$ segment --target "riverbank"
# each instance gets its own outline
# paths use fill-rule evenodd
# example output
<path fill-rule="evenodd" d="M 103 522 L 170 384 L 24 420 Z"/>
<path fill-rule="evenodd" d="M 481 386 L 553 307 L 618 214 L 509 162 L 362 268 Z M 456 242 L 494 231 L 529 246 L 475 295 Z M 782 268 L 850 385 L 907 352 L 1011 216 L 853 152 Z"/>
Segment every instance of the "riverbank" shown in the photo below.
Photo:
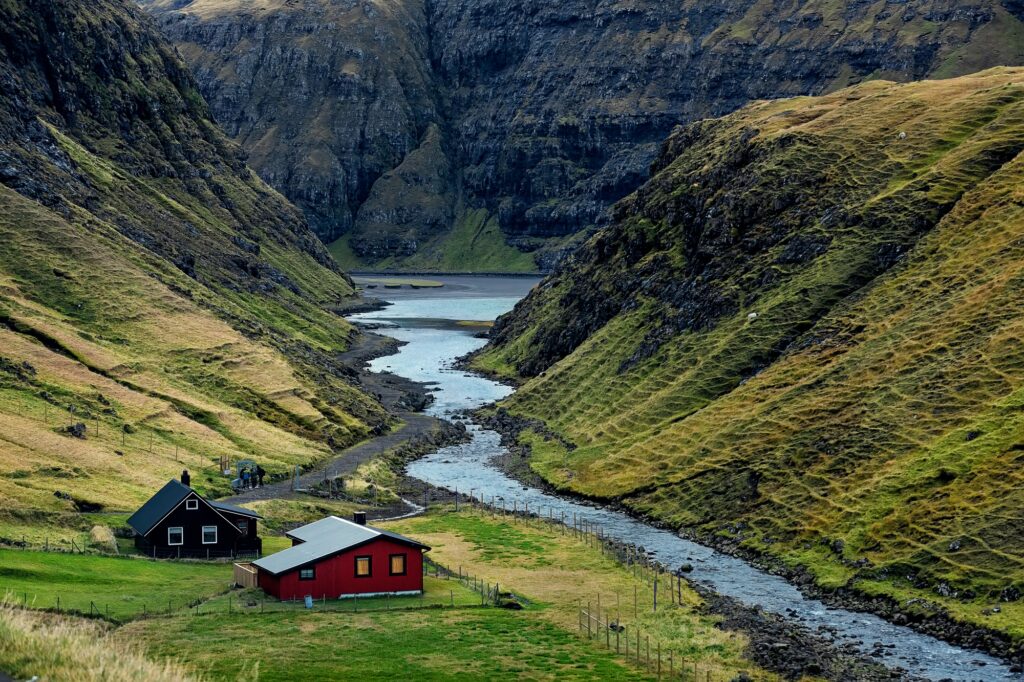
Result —
<path fill-rule="evenodd" d="M 784 578 L 807 596 L 834 607 L 878 616 L 895 625 L 906 627 L 951 644 L 987 653 L 1005 661 L 1013 673 L 1024 673 L 1024 642 L 1012 640 L 1006 633 L 957 619 L 938 603 L 915 600 L 909 605 L 901 604 L 891 597 L 865 594 L 853 587 L 830 589 L 818 585 L 810 571 L 787 565 L 779 558 L 753 550 L 740 544 L 738 540 L 671 526 L 654 517 L 638 513 L 620 500 L 588 497 L 575 492 L 553 486 L 530 467 L 531 450 L 529 445 L 520 441 L 519 435 L 528 430 L 538 433 L 542 438 L 562 439 L 540 422 L 516 417 L 501 408 L 476 410 L 474 417 L 480 424 L 500 434 L 505 451 L 492 459 L 493 464 L 507 475 L 524 484 L 555 494 L 614 509 L 639 521 L 670 532 L 688 540 L 740 559 L 770 574 Z"/>
<path fill-rule="evenodd" d="M 592 527 L 601 527 L 603 536 L 646 546 L 649 554 L 666 566 L 693 565 L 689 578 L 744 606 L 818 634 L 838 650 L 848 648 L 869 656 L 891 669 L 904 668 L 921 678 L 975 680 L 983 668 L 987 678 L 1014 678 L 1005 664 L 980 652 L 963 650 L 905 627 L 901 627 L 869 614 L 833 607 L 811 597 L 777 575 L 731 555 L 690 541 L 606 505 L 580 504 L 576 498 L 550 494 L 508 476 L 492 464 L 495 456 L 506 452 L 498 433 L 469 423 L 470 442 L 436 451 L 412 462 L 408 468 L 413 490 L 423 481 L 452 490 L 473 491 L 474 497 L 495 500 L 499 506 L 541 508 L 581 519 Z M 452 322 L 461 319 L 492 319 L 511 309 L 519 298 L 511 298 L 498 287 L 484 292 L 480 284 L 494 281 L 485 279 L 462 282 L 463 290 L 445 289 L 432 292 L 393 290 L 394 305 L 383 311 L 357 316 L 361 322 L 381 324 L 380 332 L 407 342 L 396 354 L 372 362 L 373 369 L 389 371 L 432 384 L 436 400 L 426 409 L 431 415 L 454 419 L 467 412 L 495 402 L 512 393 L 510 388 L 455 368 L 455 359 L 479 348 L 483 343 Z"/>

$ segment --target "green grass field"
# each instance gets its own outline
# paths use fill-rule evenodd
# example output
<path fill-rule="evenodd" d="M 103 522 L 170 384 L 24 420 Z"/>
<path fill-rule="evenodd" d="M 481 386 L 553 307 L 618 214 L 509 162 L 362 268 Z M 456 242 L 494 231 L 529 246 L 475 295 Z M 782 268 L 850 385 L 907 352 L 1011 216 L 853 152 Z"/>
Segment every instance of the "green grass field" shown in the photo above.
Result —
<path fill-rule="evenodd" d="M 490 680 L 505 677 L 532 679 L 647 679 L 642 674 L 531 613 L 488 608 L 364 613 L 278 613 L 259 616 L 186 617 L 136 622 L 120 630 L 121 639 L 144 642 L 152 658 L 171 658 L 190 666 L 211 679 L 233 679 L 258 660 L 259 679 L 265 681 L 305 679 L 438 680 L 443 679 Z"/>
<path fill-rule="evenodd" d="M 228 590 L 233 579 L 231 563 L 217 563 L 156 561 L 139 558 L 123 558 L 76 554 L 12 550 L 0 550 L 0 594 L 6 594 L 13 603 L 37 609 L 56 609 L 59 601 L 61 610 L 89 614 L 94 608 L 100 614 L 116 620 L 126 620 L 148 613 L 172 611 L 186 608 L 194 601 L 207 599 Z"/>
<path fill-rule="evenodd" d="M 717 618 L 698 613 L 699 599 L 690 589 L 653 611 L 651 586 L 597 549 L 548 524 L 438 507 L 426 516 L 385 524 L 433 545 L 430 558 L 454 571 L 513 593 L 525 609 L 516 611 L 483 604 L 471 581 L 427 574 L 424 596 L 316 601 L 310 610 L 302 603 L 268 599 L 258 590 L 227 589 L 232 579 L 231 565 L 0 549 L 0 591 L 8 595 L 8 604 L 28 606 L 28 613 L 46 611 L 52 620 L 59 595 L 63 620 L 48 634 L 14 616 L 8 625 L 0 616 L 0 633 L 39 665 L 40 643 L 51 637 L 56 651 L 79 621 L 87 638 L 74 646 L 121 651 L 127 646 L 140 647 L 158 670 L 165 659 L 212 680 L 256 677 L 263 680 L 305 679 L 344 679 L 357 675 L 371 678 L 440 679 L 444 678 L 485 679 L 511 675 L 532 679 L 639 679 L 646 675 L 639 666 L 579 637 L 578 606 L 603 594 L 605 615 L 621 599 L 620 620 L 630 633 L 641 632 L 680 660 L 696 663 L 722 681 L 746 670 L 758 679 L 774 679 L 744 657 L 745 636 L 716 628 Z M 265 505 L 277 522 L 309 512 L 301 503 L 282 502 Z M 117 628 L 96 620 L 75 620 L 71 611 L 90 615 L 93 606 Z M 0 656 L 0 668 L 22 670 L 28 661 Z M 64 666 L 67 660 L 56 655 L 47 665 Z M 638 613 L 631 613 L 632 594 L 637 594 Z M 145 664 L 129 657 L 131 665 Z"/>

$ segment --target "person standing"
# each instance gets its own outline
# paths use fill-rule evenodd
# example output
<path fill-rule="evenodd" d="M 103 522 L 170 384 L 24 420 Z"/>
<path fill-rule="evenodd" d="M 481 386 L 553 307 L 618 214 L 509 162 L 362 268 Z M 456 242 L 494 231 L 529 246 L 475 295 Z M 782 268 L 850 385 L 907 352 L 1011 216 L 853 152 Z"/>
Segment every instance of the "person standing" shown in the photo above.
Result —
<path fill-rule="evenodd" d="M 262 488 L 264 484 L 263 481 L 266 472 L 261 465 L 257 465 L 256 471 L 257 483 L 258 488 Z"/>

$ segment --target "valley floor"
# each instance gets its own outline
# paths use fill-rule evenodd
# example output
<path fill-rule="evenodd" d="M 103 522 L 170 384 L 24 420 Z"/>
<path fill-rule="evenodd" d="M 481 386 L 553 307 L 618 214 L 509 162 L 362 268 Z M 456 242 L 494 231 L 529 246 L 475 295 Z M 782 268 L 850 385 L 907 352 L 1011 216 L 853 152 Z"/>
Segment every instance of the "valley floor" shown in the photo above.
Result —
<path fill-rule="evenodd" d="M 305 679 L 314 674 L 324 679 L 346 677 L 444 679 L 456 673 L 465 680 L 514 675 L 535 679 L 637 679 L 656 674 L 657 662 L 648 665 L 646 646 L 649 640 L 654 661 L 660 646 L 664 671 L 697 666 L 702 679 L 729 680 L 744 670 L 759 679 L 775 678 L 744 657 L 748 641 L 741 633 L 720 630 L 718 616 L 701 612 L 701 597 L 684 586 L 681 598 L 663 593 L 656 613 L 650 584 L 591 540 L 540 521 L 494 515 L 486 511 L 437 507 L 425 516 L 389 523 L 388 527 L 420 538 L 434 546 L 425 595 L 420 597 L 318 603 L 311 609 L 267 599 L 252 591 L 231 590 L 232 565 L 18 550 L 0 550 L 0 589 L 7 593 L 7 603 L 0 611 L 0 631 L 10 646 L 0 647 L 0 670 L 26 679 L 56 664 L 40 651 L 31 652 L 29 642 L 51 636 L 46 628 L 76 629 L 81 623 L 92 648 L 140 652 L 160 670 L 184 671 L 206 679 Z M 590 643 L 580 625 L 580 607 L 600 599 L 604 622 L 618 600 L 614 621 L 624 625 L 621 641 L 641 634 L 644 651 L 638 662 L 634 643 L 627 658 L 623 642 L 616 655 L 614 634 L 593 624 Z M 347 505 L 324 501 L 316 512 L 310 512 L 295 502 L 279 502 L 269 524 L 292 524 L 302 513 L 346 512 Z M 521 610 L 484 605 L 473 584 L 499 585 L 505 603 L 514 601 Z M 281 543 L 268 537 L 269 548 Z"/>

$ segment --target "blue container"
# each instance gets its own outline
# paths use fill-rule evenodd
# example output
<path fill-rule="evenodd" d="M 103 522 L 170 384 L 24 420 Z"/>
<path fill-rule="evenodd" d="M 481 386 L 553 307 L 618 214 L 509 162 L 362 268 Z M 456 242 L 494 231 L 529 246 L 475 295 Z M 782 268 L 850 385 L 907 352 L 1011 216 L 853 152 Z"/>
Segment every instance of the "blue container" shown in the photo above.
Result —
<path fill-rule="evenodd" d="M 308 610 L 313 608 L 313 599 L 311 595 L 306 595 L 305 598 L 305 606 Z"/>

